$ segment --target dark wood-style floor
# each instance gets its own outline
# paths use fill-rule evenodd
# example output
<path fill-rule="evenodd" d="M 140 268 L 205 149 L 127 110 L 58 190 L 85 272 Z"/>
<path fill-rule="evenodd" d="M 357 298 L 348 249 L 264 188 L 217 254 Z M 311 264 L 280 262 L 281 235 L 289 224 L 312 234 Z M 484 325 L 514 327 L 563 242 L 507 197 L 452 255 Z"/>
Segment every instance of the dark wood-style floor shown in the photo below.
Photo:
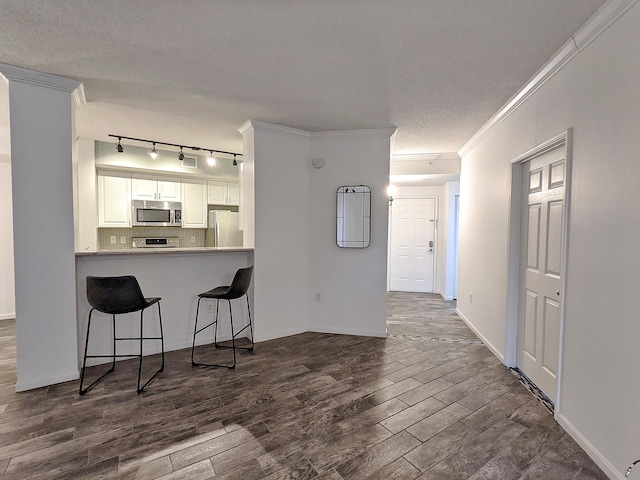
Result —
<path fill-rule="evenodd" d="M 136 361 L 119 362 L 115 372 L 84 397 L 77 396 L 78 381 L 15 394 L 15 324 L 7 320 L 0 323 L 0 472 L 5 478 L 88 479 L 116 478 L 127 479 L 337 479 L 603 479 L 607 478 L 555 422 L 550 414 L 480 342 L 454 314 L 454 305 L 434 295 L 393 293 L 389 295 L 388 339 L 309 333 L 258 344 L 254 353 L 243 352 L 236 370 L 191 368 L 188 349 L 167 354 L 167 369 L 139 396 L 135 393 Z"/>

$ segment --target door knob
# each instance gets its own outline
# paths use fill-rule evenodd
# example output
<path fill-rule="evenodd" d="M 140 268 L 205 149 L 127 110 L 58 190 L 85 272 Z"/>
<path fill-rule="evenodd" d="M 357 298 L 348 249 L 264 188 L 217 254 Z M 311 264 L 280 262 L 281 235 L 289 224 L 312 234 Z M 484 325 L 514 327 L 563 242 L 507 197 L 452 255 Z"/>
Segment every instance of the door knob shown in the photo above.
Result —
<path fill-rule="evenodd" d="M 560 293 L 560 290 L 557 290 L 556 292 L 556 296 L 557 294 L 559 297 Z"/>

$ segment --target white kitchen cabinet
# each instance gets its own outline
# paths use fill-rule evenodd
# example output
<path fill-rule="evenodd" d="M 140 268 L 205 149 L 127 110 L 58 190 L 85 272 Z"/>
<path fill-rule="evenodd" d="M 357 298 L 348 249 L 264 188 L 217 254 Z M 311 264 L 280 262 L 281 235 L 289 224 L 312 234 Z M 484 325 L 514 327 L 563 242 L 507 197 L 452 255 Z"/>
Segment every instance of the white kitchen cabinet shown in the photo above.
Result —
<path fill-rule="evenodd" d="M 98 181 L 97 191 L 98 197 L 98 227 L 131 227 L 131 175 L 127 173 L 111 172 L 99 172 L 97 177 Z"/>
<path fill-rule="evenodd" d="M 155 175 L 135 174 L 132 177 L 132 187 L 131 198 L 139 200 L 152 200 L 181 201 L 181 183 L 179 178 L 169 177 L 160 177 Z"/>
<path fill-rule="evenodd" d="M 188 180 L 182 179 L 182 228 L 207 228 L 207 182 L 203 180 L 190 179 Z"/>
<path fill-rule="evenodd" d="M 218 205 L 239 205 L 239 190 L 237 182 L 217 181 L 210 180 L 208 183 L 208 203 Z"/>

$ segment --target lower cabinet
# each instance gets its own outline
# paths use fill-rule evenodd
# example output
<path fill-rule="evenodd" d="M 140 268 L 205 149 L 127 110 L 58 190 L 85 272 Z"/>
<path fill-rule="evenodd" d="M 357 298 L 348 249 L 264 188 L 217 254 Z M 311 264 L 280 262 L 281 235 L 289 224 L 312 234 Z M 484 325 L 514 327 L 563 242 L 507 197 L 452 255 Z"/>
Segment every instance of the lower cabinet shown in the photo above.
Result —
<path fill-rule="evenodd" d="M 204 180 L 186 180 L 182 179 L 182 228 L 207 228 L 207 182 Z"/>

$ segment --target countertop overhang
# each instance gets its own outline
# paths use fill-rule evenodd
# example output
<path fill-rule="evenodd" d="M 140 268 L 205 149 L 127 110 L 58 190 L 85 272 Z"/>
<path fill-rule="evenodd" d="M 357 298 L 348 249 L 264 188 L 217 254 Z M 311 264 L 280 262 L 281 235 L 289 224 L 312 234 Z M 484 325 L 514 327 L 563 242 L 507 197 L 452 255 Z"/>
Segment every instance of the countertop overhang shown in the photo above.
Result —
<path fill-rule="evenodd" d="M 87 251 L 76 252 L 75 256 L 97 256 L 120 255 L 155 255 L 178 254 L 219 253 L 246 253 L 253 252 L 253 248 L 243 247 L 186 247 L 182 248 L 145 248 L 109 250 Z"/>

